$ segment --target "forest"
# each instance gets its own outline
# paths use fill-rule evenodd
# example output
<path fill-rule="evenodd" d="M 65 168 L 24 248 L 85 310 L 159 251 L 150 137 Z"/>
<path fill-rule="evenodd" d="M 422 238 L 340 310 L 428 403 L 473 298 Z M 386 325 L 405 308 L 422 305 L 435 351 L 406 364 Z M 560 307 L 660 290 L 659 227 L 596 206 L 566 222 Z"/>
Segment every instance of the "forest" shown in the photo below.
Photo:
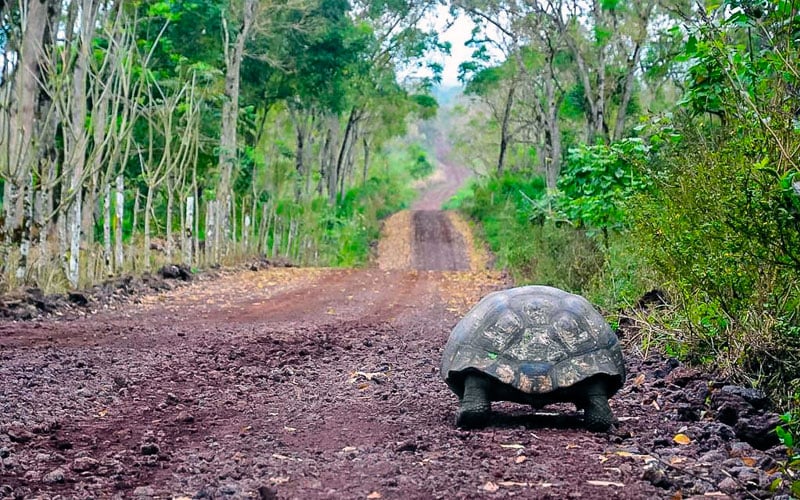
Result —
<path fill-rule="evenodd" d="M 75 1 L 0 3 L 2 56 L 0 129 L 3 214 L 0 254 L 4 289 L 32 283 L 47 291 L 85 286 L 125 272 L 150 270 L 165 262 L 181 262 L 191 267 L 223 263 L 258 254 L 309 265 L 350 265 L 364 261 L 378 230 L 377 219 L 407 203 L 412 194 L 410 181 L 432 170 L 424 150 L 415 142 L 391 142 L 404 134 L 414 119 L 435 115 L 436 103 L 429 91 L 440 69 L 433 65 L 424 77 L 397 78 L 400 67 L 424 67 L 426 53 L 442 49 L 435 33 L 417 26 L 433 2 L 349 2 L 345 0 L 239 1 L 170 1 L 119 2 Z"/>

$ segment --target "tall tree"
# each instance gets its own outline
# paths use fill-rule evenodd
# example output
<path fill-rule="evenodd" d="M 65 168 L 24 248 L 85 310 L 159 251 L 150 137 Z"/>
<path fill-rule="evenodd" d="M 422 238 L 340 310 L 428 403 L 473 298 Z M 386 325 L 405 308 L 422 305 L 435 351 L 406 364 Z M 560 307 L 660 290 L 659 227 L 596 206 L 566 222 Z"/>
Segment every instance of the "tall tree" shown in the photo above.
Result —
<path fill-rule="evenodd" d="M 231 196 L 232 176 L 237 158 L 237 130 L 239 111 L 240 73 L 246 43 L 257 14 L 258 2 L 254 0 L 243 0 L 239 2 L 231 0 L 228 7 L 228 14 L 237 24 L 233 32 L 227 17 L 223 15 L 223 42 L 225 69 L 224 95 L 222 104 L 219 155 L 220 182 L 217 197 L 220 204 L 218 227 L 228 236 L 232 200 Z"/>

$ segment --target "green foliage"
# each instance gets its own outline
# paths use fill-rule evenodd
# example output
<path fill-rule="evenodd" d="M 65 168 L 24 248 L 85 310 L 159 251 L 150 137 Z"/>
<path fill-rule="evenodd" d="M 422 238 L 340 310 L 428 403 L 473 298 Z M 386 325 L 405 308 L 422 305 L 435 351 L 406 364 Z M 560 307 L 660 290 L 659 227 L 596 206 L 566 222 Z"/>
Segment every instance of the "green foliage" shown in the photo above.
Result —
<path fill-rule="evenodd" d="M 413 179 L 421 179 L 428 176 L 434 172 L 434 166 L 428 158 L 427 153 L 423 148 L 417 145 L 413 145 L 409 147 L 409 153 L 411 160 L 409 167 L 409 173 Z"/>
<path fill-rule="evenodd" d="M 648 181 L 641 173 L 649 149 L 641 139 L 631 138 L 610 145 L 580 146 L 569 151 L 566 161 L 566 165 L 559 180 L 560 195 L 557 200 L 558 207 L 568 220 L 579 227 L 585 227 L 592 233 L 598 230 L 607 235 L 610 230 L 620 231 L 627 226 L 627 215 L 624 204 L 634 195 L 647 189 Z"/>
<path fill-rule="evenodd" d="M 560 109 L 560 113 L 564 118 L 576 120 L 584 117 L 589 110 L 589 106 L 586 100 L 584 87 L 580 82 L 576 82 L 566 93 Z"/>
<path fill-rule="evenodd" d="M 477 65 L 473 62 L 465 62 L 460 67 L 460 71 L 463 76 L 471 72 L 475 73 L 467 83 L 465 90 L 465 94 L 485 95 L 498 85 L 506 75 L 506 70 L 505 66 L 500 66 L 483 68 Z"/>
<path fill-rule="evenodd" d="M 417 106 L 419 116 L 423 119 L 431 119 L 436 116 L 438 108 L 438 102 L 433 96 L 426 94 L 415 94 L 411 96 L 411 98 Z"/>
<path fill-rule="evenodd" d="M 650 168 L 658 187 L 640 201 L 636 227 L 646 240 L 645 251 L 677 292 L 692 330 L 689 338 L 694 356 L 702 359 L 725 352 L 726 368 L 757 373 L 773 388 L 784 387 L 800 373 L 798 337 L 800 290 L 800 194 L 797 189 L 798 165 L 789 151 L 796 151 L 800 143 L 794 114 L 800 103 L 796 93 L 798 61 L 797 33 L 800 29 L 800 19 L 783 0 L 772 0 L 754 3 L 731 2 L 718 23 L 707 20 L 694 26 L 687 40 L 682 60 L 689 62 L 688 87 L 682 103 L 695 117 L 707 112 L 722 118 L 718 125 L 701 122 L 696 118 L 678 122 L 679 127 L 667 128 L 667 136 L 682 138 L 679 144 L 663 143 Z"/>
<path fill-rule="evenodd" d="M 414 191 L 409 187 L 411 174 L 417 166 L 417 162 L 424 153 L 419 146 L 413 145 L 408 148 L 397 149 L 387 158 L 384 167 L 360 186 L 350 189 L 338 207 L 330 209 L 327 204 L 323 204 L 326 210 L 331 210 L 323 217 L 325 233 L 320 253 L 328 264 L 347 267 L 365 264 L 370 256 L 373 244 L 379 237 L 380 221 L 395 212 L 407 207 L 414 195 Z"/>
<path fill-rule="evenodd" d="M 470 181 L 460 188 L 455 195 L 445 202 L 442 207 L 443 210 L 466 210 L 467 204 L 471 203 L 475 196 L 476 183 Z"/>
<path fill-rule="evenodd" d="M 741 125 L 732 133 L 720 134 L 688 127 L 682 130 L 683 143 L 665 147 L 653 159 L 650 177 L 656 180 L 656 188 L 636 199 L 635 228 L 644 245 L 642 251 L 669 282 L 680 298 L 684 312 L 691 325 L 690 341 L 696 359 L 706 359 L 724 350 L 731 369 L 765 369 L 767 377 L 777 377 L 784 383 L 798 375 L 798 353 L 784 352 L 787 358 L 780 369 L 763 362 L 764 353 L 786 344 L 785 337 L 798 326 L 797 307 L 800 302 L 800 258 L 800 220 L 783 175 L 777 175 L 773 166 L 778 160 L 770 152 L 768 138 L 759 130 Z"/>
<path fill-rule="evenodd" d="M 603 256 L 596 243 L 582 231 L 577 231 L 567 226 L 551 222 L 536 224 L 532 222 L 532 203 L 545 197 L 545 185 L 543 177 L 527 172 L 507 172 L 499 176 L 491 176 L 463 190 L 445 206 L 459 208 L 481 223 L 484 237 L 497 258 L 497 265 L 508 270 L 518 284 L 531 283 L 548 284 L 581 293 L 603 266 Z"/>
<path fill-rule="evenodd" d="M 782 424 L 776 427 L 775 431 L 780 441 L 787 449 L 787 460 L 779 464 L 786 477 L 791 479 L 776 479 L 771 485 L 770 490 L 775 491 L 787 483 L 792 494 L 796 496 L 800 496 L 800 480 L 796 479 L 798 472 L 800 472 L 800 454 L 797 447 L 800 442 L 800 420 L 797 413 L 793 412 L 787 412 L 780 416 Z"/>

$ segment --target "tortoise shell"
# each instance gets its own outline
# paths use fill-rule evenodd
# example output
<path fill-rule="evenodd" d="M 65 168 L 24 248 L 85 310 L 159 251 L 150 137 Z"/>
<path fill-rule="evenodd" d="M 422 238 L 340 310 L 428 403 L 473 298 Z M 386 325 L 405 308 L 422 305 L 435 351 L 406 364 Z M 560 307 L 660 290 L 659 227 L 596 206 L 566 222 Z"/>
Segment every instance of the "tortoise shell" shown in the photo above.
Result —
<path fill-rule="evenodd" d="M 585 298 L 555 288 L 544 286 L 527 286 L 491 293 L 485 297 L 465 315 L 452 332 L 444 349 L 441 370 L 442 377 L 459 397 L 463 396 L 463 374 L 471 370 L 479 371 L 528 394 L 544 394 L 571 386 L 597 374 L 609 375 L 609 398 L 622 386 L 625 376 L 623 357 L 618 339 L 604 319 Z"/>

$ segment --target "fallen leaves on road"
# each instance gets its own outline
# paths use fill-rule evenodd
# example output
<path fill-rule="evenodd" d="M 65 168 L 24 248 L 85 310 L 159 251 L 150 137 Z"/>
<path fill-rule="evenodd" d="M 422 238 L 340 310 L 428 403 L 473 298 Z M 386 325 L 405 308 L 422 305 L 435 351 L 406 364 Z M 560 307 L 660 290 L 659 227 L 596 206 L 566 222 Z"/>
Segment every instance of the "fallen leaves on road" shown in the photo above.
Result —
<path fill-rule="evenodd" d="M 512 481 L 500 481 L 496 482 L 488 481 L 480 489 L 484 491 L 492 493 L 496 492 L 501 488 L 518 488 L 523 487 L 550 488 L 556 485 L 554 483 L 544 482 L 536 483 Z"/>
<path fill-rule="evenodd" d="M 687 445 L 691 443 L 693 441 L 687 435 L 680 433 L 678 434 L 677 434 L 673 437 L 673 441 L 679 444 L 683 445 Z"/>
<path fill-rule="evenodd" d="M 624 483 L 610 481 L 594 480 L 587 480 L 586 483 L 591 485 L 598 486 L 602 486 L 606 487 L 610 486 L 619 487 L 625 487 Z"/>
<path fill-rule="evenodd" d="M 468 257 L 470 265 L 470 270 L 474 272 L 479 272 L 485 270 L 488 266 L 489 258 L 488 251 L 480 244 L 476 244 L 471 228 L 469 224 L 462 215 L 454 211 L 447 211 L 446 215 L 457 232 L 461 234 L 464 240 L 464 244 Z"/>
<path fill-rule="evenodd" d="M 408 210 L 404 210 L 396 213 L 385 220 L 383 224 L 381 238 L 378 243 L 378 251 L 377 264 L 379 269 L 384 270 L 406 270 L 411 268 L 412 222 L 412 213 Z"/>
<path fill-rule="evenodd" d="M 493 482 L 489 481 L 482 486 L 481 489 L 488 492 L 493 493 L 498 491 L 500 487 L 499 486 L 499 485 Z"/>
<path fill-rule="evenodd" d="M 350 383 L 354 383 L 359 380 L 364 379 L 368 381 L 375 381 L 377 382 L 380 377 L 385 378 L 387 377 L 386 373 L 382 372 L 372 372 L 356 371 L 351 374 Z"/>

